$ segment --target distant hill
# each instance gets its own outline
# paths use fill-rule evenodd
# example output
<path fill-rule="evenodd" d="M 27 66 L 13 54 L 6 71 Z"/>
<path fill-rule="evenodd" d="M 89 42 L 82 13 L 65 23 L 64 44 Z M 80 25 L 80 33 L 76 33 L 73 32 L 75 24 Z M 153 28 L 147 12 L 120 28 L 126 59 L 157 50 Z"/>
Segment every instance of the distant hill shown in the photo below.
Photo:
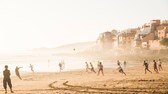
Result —
<path fill-rule="evenodd" d="M 82 52 L 89 49 L 93 48 L 95 46 L 95 42 L 93 41 L 89 42 L 84 42 L 69 44 L 65 45 L 53 48 L 36 48 L 31 51 L 36 52 L 42 52 L 57 53 L 75 53 Z"/>

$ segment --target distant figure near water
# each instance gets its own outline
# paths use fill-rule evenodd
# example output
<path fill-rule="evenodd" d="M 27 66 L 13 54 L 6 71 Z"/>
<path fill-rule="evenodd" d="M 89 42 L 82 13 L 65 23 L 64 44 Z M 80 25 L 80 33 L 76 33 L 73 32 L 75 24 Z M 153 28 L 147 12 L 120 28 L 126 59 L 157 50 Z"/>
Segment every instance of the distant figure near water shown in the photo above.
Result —
<path fill-rule="evenodd" d="M 163 70 L 162 65 L 161 59 L 159 59 L 158 63 L 159 71 L 162 70 Z"/>
<path fill-rule="evenodd" d="M 14 93 L 12 89 L 12 85 L 10 77 L 11 73 L 10 75 L 10 70 L 8 70 L 8 66 L 6 64 L 5 66 L 5 70 L 3 72 L 3 77 L 4 75 L 3 82 L 3 86 L 5 90 L 5 93 L 7 93 L 7 83 L 10 89 L 11 93 Z"/>
<path fill-rule="evenodd" d="M 20 74 L 19 69 L 23 67 L 20 67 L 16 66 L 15 71 L 15 73 L 19 78 L 20 79 L 22 80 L 20 76 Z"/>
<path fill-rule="evenodd" d="M 65 62 L 64 64 L 64 61 L 62 61 L 59 63 L 60 73 L 62 69 L 63 70 Z"/>
<path fill-rule="evenodd" d="M 101 71 L 103 76 L 104 76 L 103 67 L 102 63 L 101 62 L 97 62 L 99 63 L 98 66 L 98 70 L 99 68 L 97 76 L 98 75 L 99 75 L 100 70 Z"/>
<path fill-rule="evenodd" d="M 147 70 L 148 71 L 151 73 L 152 73 L 149 69 L 149 65 L 144 59 L 144 63 L 143 66 L 145 66 L 145 75 Z"/>
<path fill-rule="evenodd" d="M 91 71 L 94 71 L 92 72 L 96 73 L 93 66 L 91 62 L 90 61 Z"/>
<path fill-rule="evenodd" d="M 88 72 L 89 68 L 89 66 L 87 62 L 85 62 L 86 66 L 86 72 Z"/>
<path fill-rule="evenodd" d="M 62 69 L 62 64 L 60 63 L 59 62 L 60 73 Z"/>
<path fill-rule="evenodd" d="M 159 73 L 157 68 L 157 64 L 155 60 L 153 60 L 154 65 L 153 68 L 154 66 L 154 71 L 157 73 Z"/>
<path fill-rule="evenodd" d="M 33 70 L 34 67 L 31 63 L 30 66 L 28 67 L 30 67 L 32 72 L 34 72 L 34 68 Z"/>

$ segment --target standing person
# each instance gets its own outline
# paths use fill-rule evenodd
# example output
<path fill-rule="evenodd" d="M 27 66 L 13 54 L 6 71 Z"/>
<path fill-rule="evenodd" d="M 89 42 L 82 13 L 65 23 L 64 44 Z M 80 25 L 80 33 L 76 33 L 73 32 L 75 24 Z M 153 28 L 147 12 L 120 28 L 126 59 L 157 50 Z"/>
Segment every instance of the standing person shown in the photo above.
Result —
<path fill-rule="evenodd" d="M 118 67 L 119 72 L 126 75 L 126 74 L 123 70 L 121 66 Z"/>
<path fill-rule="evenodd" d="M 148 71 L 151 73 L 153 73 L 149 70 L 148 66 L 149 67 L 148 63 L 144 60 L 144 62 L 143 66 L 145 66 L 145 75 L 147 70 Z"/>
<path fill-rule="evenodd" d="M 34 68 L 33 70 L 34 67 L 31 63 L 30 66 L 28 67 L 30 67 L 32 72 L 34 72 Z"/>
<path fill-rule="evenodd" d="M 102 63 L 100 61 L 98 67 L 99 65 L 98 69 L 99 68 L 97 76 L 98 75 L 99 75 L 100 70 L 101 71 L 103 76 L 104 76 L 103 67 Z"/>
<path fill-rule="evenodd" d="M 86 72 L 88 72 L 89 66 L 87 62 L 85 62 L 86 66 Z"/>
<path fill-rule="evenodd" d="M 62 63 L 60 61 L 59 65 L 60 71 L 61 73 L 62 67 Z"/>
<path fill-rule="evenodd" d="M 91 62 L 90 61 L 91 71 L 94 71 L 92 72 L 96 73 L 93 66 Z"/>
<path fill-rule="evenodd" d="M 23 67 L 20 67 L 16 66 L 15 71 L 15 73 L 19 78 L 20 79 L 22 80 L 20 76 L 20 74 L 19 69 Z"/>
<path fill-rule="evenodd" d="M 11 93 L 14 93 L 12 89 L 12 85 L 10 77 L 10 70 L 8 70 L 8 66 L 6 64 L 5 66 L 5 70 L 3 72 L 3 77 L 4 75 L 3 82 L 3 86 L 5 90 L 5 93 L 7 93 L 7 83 L 10 89 Z"/>
<path fill-rule="evenodd" d="M 153 68 L 154 66 L 154 71 L 157 73 L 159 73 L 157 68 L 157 64 L 155 60 L 153 60 L 154 65 Z"/>
<path fill-rule="evenodd" d="M 65 66 L 65 63 L 63 59 L 59 64 L 60 71 L 60 73 L 62 69 L 63 70 Z"/>
<path fill-rule="evenodd" d="M 163 70 L 162 65 L 161 59 L 159 59 L 158 64 L 159 62 L 158 67 L 159 65 L 159 71 L 162 70 Z"/>

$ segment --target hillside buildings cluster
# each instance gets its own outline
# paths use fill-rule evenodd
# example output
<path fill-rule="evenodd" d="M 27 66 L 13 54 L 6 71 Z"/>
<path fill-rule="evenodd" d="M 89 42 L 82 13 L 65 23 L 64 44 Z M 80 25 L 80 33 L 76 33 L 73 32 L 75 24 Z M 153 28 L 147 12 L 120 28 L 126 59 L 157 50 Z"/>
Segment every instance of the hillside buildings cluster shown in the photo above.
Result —
<path fill-rule="evenodd" d="M 145 23 L 145 24 L 141 26 L 136 28 L 132 28 L 120 31 L 120 32 L 117 30 L 107 31 L 100 34 L 97 40 L 97 43 L 102 45 L 103 48 L 107 48 L 109 49 L 115 47 L 124 48 L 137 47 L 146 49 L 157 50 L 163 49 L 165 47 L 160 45 L 160 41 L 164 39 L 164 38 L 168 38 L 168 20 L 152 20 L 148 23 Z"/>

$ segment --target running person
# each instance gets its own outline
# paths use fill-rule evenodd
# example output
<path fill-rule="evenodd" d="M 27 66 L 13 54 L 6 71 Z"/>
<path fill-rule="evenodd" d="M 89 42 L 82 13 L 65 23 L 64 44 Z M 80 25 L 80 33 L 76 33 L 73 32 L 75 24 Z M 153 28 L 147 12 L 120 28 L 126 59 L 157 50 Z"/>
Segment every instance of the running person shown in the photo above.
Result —
<path fill-rule="evenodd" d="M 119 72 L 126 75 L 126 74 L 123 70 L 121 66 L 118 67 Z"/>
<path fill-rule="evenodd" d="M 100 63 L 98 65 L 99 71 L 98 69 L 98 74 L 97 74 L 98 76 L 100 71 L 101 71 L 103 76 L 104 76 L 103 67 L 102 63 L 101 62 L 97 62 Z"/>
<path fill-rule="evenodd" d="M 10 77 L 10 70 L 8 70 L 8 66 L 6 64 L 5 66 L 5 70 L 3 72 L 3 77 L 4 75 L 3 82 L 3 86 L 5 90 L 5 93 L 7 93 L 7 83 L 10 89 L 11 93 L 14 93 L 12 89 L 12 85 Z"/>
<path fill-rule="evenodd" d="M 20 74 L 19 69 L 23 67 L 20 67 L 16 66 L 15 71 L 15 73 L 19 78 L 20 79 L 22 80 L 20 76 Z"/>
<path fill-rule="evenodd" d="M 91 62 L 90 61 L 91 71 L 94 71 L 92 72 L 96 73 L 93 66 Z"/>
<path fill-rule="evenodd" d="M 163 70 L 162 65 L 162 63 L 160 59 L 159 58 L 158 64 L 159 62 L 158 67 L 159 65 L 159 71 L 162 70 Z"/>
<path fill-rule="evenodd" d="M 143 66 L 145 66 L 145 75 L 147 70 L 148 71 L 151 73 L 153 73 L 149 70 L 148 66 L 149 68 L 149 64 L 144 60 L 144 62 Z"/>
<path fill-rule="evenodd" d="M 87 62 L 85 62 L 86 66 L 86 72 L 88 72 L 89 66 Z"/>
<path fill-rule="evenodd" d="M 31 63 L 30 66 L 28 67 L 30 67 L 32 72 L 34 72 L 34 68 L 33 70 L 34 67 Z"/>
<path fill-rule="evenodd" d="M 154 71 L 157 73 L 159 73 L 157 68 L 157 64 L 155 60 L 153 60 L 154 64 L 153 68 L 154 66 Z"/>

